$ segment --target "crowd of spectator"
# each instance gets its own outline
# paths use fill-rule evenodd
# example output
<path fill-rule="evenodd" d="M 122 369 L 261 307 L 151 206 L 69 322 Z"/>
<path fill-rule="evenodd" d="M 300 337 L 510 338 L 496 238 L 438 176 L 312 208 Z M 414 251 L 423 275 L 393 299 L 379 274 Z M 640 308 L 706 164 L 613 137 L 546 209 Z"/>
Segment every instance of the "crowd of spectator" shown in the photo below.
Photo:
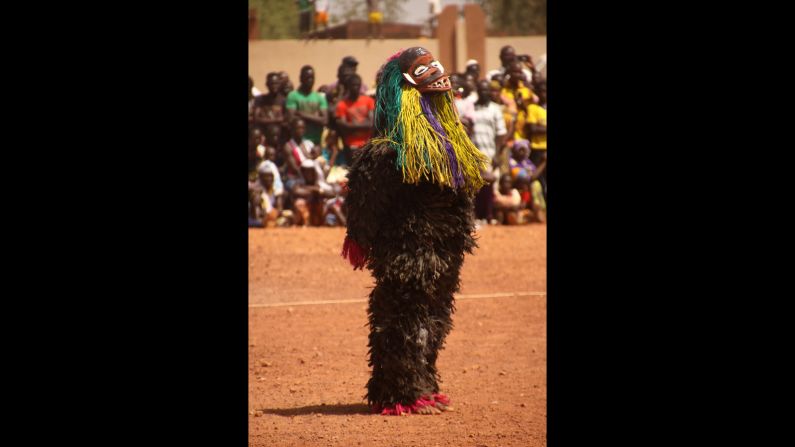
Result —
<path fill-rule="evenodd" d="M 260 92 L 249 77 L 249 227 L 317 226 L 345 226 L 345 186 L 347 169 L 355 152 L 361 149 L 373 134 L 374 90 L 357 73 L 358 60 L 350 55 L 340 62 L 335 81 L 315 88 L 315 70 L 308 64 L 301 68 L 296 89 L 285 71 L 269 72 L 265 78 L 266 93 Z M 499 224 L 512 225 L 546 221 L 546 167 L 547 163 L 546 122 L 546 81 L 529 56 L 517 54 L 512 46 L 504 46 L 500 52 L 501 66 L 484 74 L 477 60 L 468 61 L 464 72 L 450 75 L 459 117 L 472 141 L 489 158 L 489 166 L 482 174 L 489 183 L 477 193 L 473 212 L 479 226 Z"/>

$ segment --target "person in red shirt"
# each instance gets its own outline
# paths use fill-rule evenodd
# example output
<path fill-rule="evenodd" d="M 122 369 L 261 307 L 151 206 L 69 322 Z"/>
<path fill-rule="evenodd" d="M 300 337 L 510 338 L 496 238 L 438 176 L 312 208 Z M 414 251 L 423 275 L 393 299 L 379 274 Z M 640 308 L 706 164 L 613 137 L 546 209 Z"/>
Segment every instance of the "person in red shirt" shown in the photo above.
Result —
<path fill-rule="evenodd" d="M 337 127 L 343 141 L 343 159 L 350 163 L 352 151 L 357 150 L 364 145 L 373 135 L 373 119 L 375 107 L 375 102 L 372 97 L 360 94 L 360 90 L 362 81 L 360 75 L 354 74 L 346 79 L 346 96 L 337 104 L 335 114 Z"/>

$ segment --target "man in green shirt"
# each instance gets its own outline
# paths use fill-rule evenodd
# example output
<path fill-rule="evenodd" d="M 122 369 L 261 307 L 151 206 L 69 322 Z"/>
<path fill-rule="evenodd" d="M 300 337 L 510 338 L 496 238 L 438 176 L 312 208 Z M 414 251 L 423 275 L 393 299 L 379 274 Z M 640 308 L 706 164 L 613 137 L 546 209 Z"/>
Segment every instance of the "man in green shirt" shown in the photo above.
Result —
<path fill-rule="evenodd" d="M 289 93 L 286 100 L 286 107 L 288 118 L 288 123 L 292 121 L 294 117 L 299 117 L 303 119 L 306 125 L 305 137 L 310 140 L 316 145 L 320 145 L 323 127 L 327 125 L 327 116 L 328 104 L 325 95 L 317 92 L 312 91 L 315 78 L 314 70 L 311 66 L 306 65 L 301 68 L 299 88 Z"/>

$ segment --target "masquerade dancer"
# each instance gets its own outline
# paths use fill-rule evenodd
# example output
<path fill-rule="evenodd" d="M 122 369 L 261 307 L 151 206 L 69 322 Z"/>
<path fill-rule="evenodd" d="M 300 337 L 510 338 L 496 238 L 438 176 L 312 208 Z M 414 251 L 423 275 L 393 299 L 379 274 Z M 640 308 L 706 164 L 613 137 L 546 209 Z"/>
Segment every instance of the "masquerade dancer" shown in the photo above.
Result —
<path fill-rule="evenodd" d="M 369 297 L 369 364 L 372 369 L 366 397 L 373 411 L 384 415 L 437 414 L 450 408 L 450 399 L 439 392 L 440 379 L 436 366 L 437 357 L 452 326 L 453 295 L 459 288 L 459 276 L 465 252 L 471 253 L 476 244 L 473 237 L 472 196 L 485 184 L 480 173 L 486 166 L 486 157 L 475 147 L 467 136 L 456 111 L 450 81 L 441 64 L 425 48 L 413 47 L 394 55 L 382 66 L 377 78 L 374 136 L 356 154 L 348 175 L 347 232 L 342 253 L 356 269 L 369 268 L 377 282 Z"/>

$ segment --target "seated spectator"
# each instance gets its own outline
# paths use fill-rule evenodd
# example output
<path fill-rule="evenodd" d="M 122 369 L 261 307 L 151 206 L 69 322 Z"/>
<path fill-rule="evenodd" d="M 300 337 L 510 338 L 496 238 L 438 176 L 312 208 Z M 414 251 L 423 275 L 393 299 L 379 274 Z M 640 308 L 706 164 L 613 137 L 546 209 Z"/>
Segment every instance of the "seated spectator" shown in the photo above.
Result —
<path fill-rule="evenodd" d="M 289 193 L 292 193 L 293 185 L 298 181 L 303 179 L 301 174 L 302 170 L 300 168 L 304 161 L 308 160 L 314 164 L 310 156 L 314 144 L 309 140 L 304 138 L 305 130 L 305 126 L 304 121 L 300 118 L 293 118 L 290 129 L 292 137 L 284 146 L 283 152 L 286 162 L 286 176 L 285 185 Z"/>
<path fill-rule="evenodd" d="M 520 208 L 518 212 L 518 219 L 517 223 L 522 224 L 533 222 L 545 222 L 545 206 L 543 198 L 540 194 L 541 192 L 540 183 L 531 179 L 530 177 L 518 177 L 515 182 L 515 186 L 520 193 L 521 201 Z"/>
<path fill-rule="evenodd" d="M 335 196 L 331 187 L 318 175 L 317 166 L 314 161 L 307 159 L 301 165 L 301 178 L 296 181 L 291 192 L 293 199 L 293 216 L 295 225 L 300 226 L 319 226 L 323 225 L 324 219 L 324 207 L 326 200 Z"/>
<path fill-rule="evenodd" d="M 519 191 L 513 187 L 513 183 L 510 174 L 503 174 L 500 178 L 494 194 L 494 210 L 496 219 L 500 224 L 511 225 L 516 225 L 519 221 L 519 210 L 521 206 L 521 197 Z"/>
<path fill-rule="evenodd" d="M 509 163 L 510 174 L 513 180 L 515 181 L 520 178 L 530 178 L 535 173 L 536 167 L 529 159 L 530 149 L 530 143 L 526 140 L 516 140 L 513 145 L 511 156 Z"/>
<path fill-rule="evenodd" d="M 322 174 L 321 178 L 325 178 L 328 174 L 330 167 L 328 161 L 322 154 L 320 146 L 313 146 L 310 152 L 310 159 L 314 160 L 316 164 L 320 169 Z"/>
<path fill-rule="evenodd" d="M 281 216 L 283 208 L 283 190 L 278 189 L 275 184 L 278 173 L 275 169 L 275 165 L 266 161 L 262 163 L 258 169 L 258 179 L 249 183 L 249 226 L 262 227 L 270 228 L 277 225 L 277 219 Z"/>
<path fill-rule="evenodd" d="M 523 203 L 527 204 L 526 208 L 532 211 L 535 220 L 541 222 L 545 221 L 546 203 L 542 191 L 542 186 L 538 179 L 538 169 L 529 158 L 530 148 L 530 143 L 526 140 L 518 140 L 514 143 L 512 155 L 510 162 L 510 175 L 517 186 L 519 186 L 523 195 Z M 526 219 L 519 219 L 526 222 Z"/>
<path fill-rule="evenodd" d="M 282 148 L 285 143 L 282 139 L 281 133 L 282 131 L 282 125 L 272 124 L 265 128 L 265 138 L 264 149 L 265 147 L 263 158 L 270 160 L 276 165 L 282 178 L 286 175 L 286 162 Z"/>
<path fill-rule="evenodd" d="M 256 177 L 256 170 L 263 158 L 264 152 L 260 149 L 264 141 L 264 137 L 260 129 L 253 125 L 249 130 L 248 153 L 248 165 L 249 179 L 252 180 Z"/>
<path fill-rule="evenodd" d="M 347 178 L 343 177 L 337 182 L 339 183 L 329 184 L 332 186 L 335 196 L 326 200 L 324 210 L 324 215 L 326 226 L 346 226 L 346 219 L 344 203 L 345 197 L 347 194 Z"/>
<path fill-rule="evenodd" d="M 275 162 L 277 150 L 272 146 L 267 146 L 264 155 L 264 160 L 259 164 L 258 170 L 262 170 L 264 166 L 270 172 L 272 172 L 274 177 L 274 189 L 280 196 L 284 190 L 284 186 L 281 179 L 282 175 L 277 164 Z"/>

